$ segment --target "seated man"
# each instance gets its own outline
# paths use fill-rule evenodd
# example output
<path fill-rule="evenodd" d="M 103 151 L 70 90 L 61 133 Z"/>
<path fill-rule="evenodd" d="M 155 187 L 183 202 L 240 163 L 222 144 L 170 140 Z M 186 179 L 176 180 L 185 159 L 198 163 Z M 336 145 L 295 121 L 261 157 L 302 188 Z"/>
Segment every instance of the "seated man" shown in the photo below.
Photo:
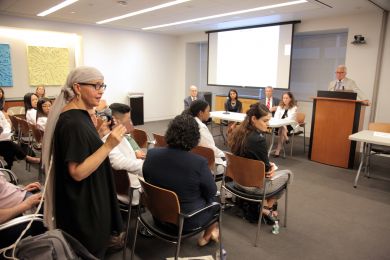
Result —
<path fill-rule="evenodd" d="M 116 170 L 125 170 L 129 173 L 129 177 L 132 187 L 136 187 L 140 185 L 138 180 L 137 175 L 142 175 L 143 159 L 138 159 L 134 150 L 127 139 L 128 138 L 123 138 L 121 142 L 109 153 L 109 157 L 112 168 Z M 127 129 L 129 134 L 133 128 L 130 116 L 130 106 L 123 104 L 115 103 L 110 106 L 110 108 L 112 111 L 112 120 L 119 124 L 123 124 Z M 111 130 L 109 126 L 108 128 L 106 123 L 102 125 L 103 131 L 103 136 L 102 140 L 105 141 L 107 138 Z M 133 199 L 132 204 L 138 204 L 139 198 L 139 193 L 135 192 Z M 145 156 L 142 150 L 141 158 Z"/>
<path fill-rule="evenodd" d="M 40 190 L 41 186 L 38 182 L 31 183 L 23 188 L 21 188 L 10 183 L 5 179 L 4 174 L 0 171 L 0 224 L 1 224 L 17 216 L 39 204 L 41 197 L 41 193 L 34 194 L 30 191 Z"/>
<path fill-rule="evenodd" d="M 199 93 L 197 87 L 195 85 L 191 85 L 189 89 L 190 91 L 190 95 L 184 99 L 184 108 L 185 110 L 189 108 L 192 103 L 193 102 L 197 100 L 201 100 L 205 101 L 205 99 L 203 95 Z"/>

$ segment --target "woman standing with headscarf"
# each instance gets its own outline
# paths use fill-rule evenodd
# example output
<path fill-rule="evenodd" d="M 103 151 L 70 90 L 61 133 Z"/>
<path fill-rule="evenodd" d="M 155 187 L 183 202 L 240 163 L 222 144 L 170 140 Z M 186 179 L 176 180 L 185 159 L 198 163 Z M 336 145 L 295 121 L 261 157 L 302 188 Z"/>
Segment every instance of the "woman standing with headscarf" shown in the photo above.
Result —
<path fill-rule="evenodd" d="M 100 139 L 87 111 L 98 105 L 101 97 L 106 87 L 103 76 L 97 69 L 90 67 L 78 67 L 69 73 L 66 84 L 63 88 L 60 95 L 54 103 L 48 119 L 43 148 L 43 162 L 47 176 L 47 192 L 45 198 L 45 220 L 49 228 L 60 228 L 76 238 L 93 254 L 99 258 L 103 258 L 107 247 L 110 236 L 113 232 L 122 232 L 122 223 L 116 198 L 116 194 L 108 154 L 121 140 L 127 129 L 121 125 L 115 128 L 104 144 Z"/>

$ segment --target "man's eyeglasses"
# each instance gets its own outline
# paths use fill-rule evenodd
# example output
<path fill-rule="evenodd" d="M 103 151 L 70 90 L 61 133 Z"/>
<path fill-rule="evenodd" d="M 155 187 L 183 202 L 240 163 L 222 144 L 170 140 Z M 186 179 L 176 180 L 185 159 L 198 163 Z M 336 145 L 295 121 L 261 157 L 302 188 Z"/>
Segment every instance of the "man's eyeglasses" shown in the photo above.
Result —
<path fill-rule="evenodd" d="M 95 84 L 91 83 L 78 83 L 76 84 L 83 85 L 87 85 L 92 86 L 96 89 L 94 90 L 105 90 L 107 86 L 106 84 L 102 84 L 98 83 Z"/>

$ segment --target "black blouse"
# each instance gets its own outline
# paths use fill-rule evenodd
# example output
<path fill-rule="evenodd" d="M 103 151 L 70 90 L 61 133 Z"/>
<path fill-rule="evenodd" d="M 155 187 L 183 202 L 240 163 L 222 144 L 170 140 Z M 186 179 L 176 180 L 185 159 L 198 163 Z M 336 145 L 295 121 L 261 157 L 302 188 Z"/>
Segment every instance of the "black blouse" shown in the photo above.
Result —
<path fill-rule="evenodd" d="M 242 112 L 242 103 L 238 100 L 236 100 L 236 103 L 234 107 L 231 103 L 231 101 L 229 98 L 225 103 L 225 111 L 234 112 L 242 113 L 240 112 Z"/>
<path fill-rule="evenodd" d="M 266 139 L 263 132 L 257 131 L 252 131 L 247 137 L 244 143 L 244 148 L 242 154 L 237 155 L 250 159 L 252 159 L 262 161 L 264 162 L 265 166 L 265 171 L 267 172 L 270 170 L 271 166 L 269 160 L 266 142 Z"/>
<path fill-rule="evenodd" d="M 57 227 L 69 233 L 81 242 L 94 256 L 103 257 L 109 238 L 113 231 L 122 231 L 122 222 L 119 210 L 111 167 L 108 156 L 91 175 L 81 181 L 77 181 L 72 178 L 68 171 L 68 163 L 71 162 L 81 163 L 89 156 L 99 149 L 103 143 L 100 138 L 93 124 L 87 111 L 83 110 L 69 110 L 61 114 L 57 123 L 54 136 L 55 188 L 55 215 Z"/>

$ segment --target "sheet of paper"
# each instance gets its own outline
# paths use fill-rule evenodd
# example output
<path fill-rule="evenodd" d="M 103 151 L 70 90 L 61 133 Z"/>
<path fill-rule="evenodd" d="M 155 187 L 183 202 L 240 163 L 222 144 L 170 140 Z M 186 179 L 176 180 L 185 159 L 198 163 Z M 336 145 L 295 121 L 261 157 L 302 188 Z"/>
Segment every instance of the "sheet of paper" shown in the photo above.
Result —
<path fill-rule="evenodd" d="M 374 136 L 378 137 L 389 138 L 390 140 L 390 133 L 378 132 L 375 131 L 373 135 Z"/>

